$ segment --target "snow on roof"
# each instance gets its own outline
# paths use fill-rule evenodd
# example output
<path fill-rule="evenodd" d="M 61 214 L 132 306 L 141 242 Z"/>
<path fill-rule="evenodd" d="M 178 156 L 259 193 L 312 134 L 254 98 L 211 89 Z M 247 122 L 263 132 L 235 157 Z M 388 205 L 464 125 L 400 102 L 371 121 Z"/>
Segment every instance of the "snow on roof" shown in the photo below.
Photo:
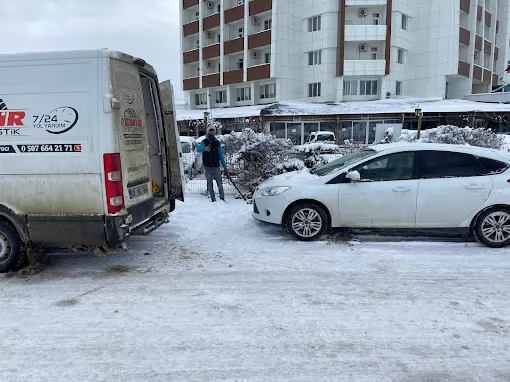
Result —
<path fill-rule="evenodd" d="M 192 119 L 203 119 L 204 110 L 210 112 L 210 117 L 216 119 L 243 118 L 261 116 L 287 116 L 310 115 L 357 115 L 414 113 L 416 108 L 421 108 L 424 113 L 435 113 L 498 112 L 510 112 L 510 105 L 504 104 L 486 103 L 455 99 L 446 100 L 439 98 L 409 98 L 356 102 L 311 102 L 307 100 L 293 101 L 285 101 L 270 105 L 263 105 L 217 109 L 197 110 L 177 110 L 177 117 L 178 121 Z"/>

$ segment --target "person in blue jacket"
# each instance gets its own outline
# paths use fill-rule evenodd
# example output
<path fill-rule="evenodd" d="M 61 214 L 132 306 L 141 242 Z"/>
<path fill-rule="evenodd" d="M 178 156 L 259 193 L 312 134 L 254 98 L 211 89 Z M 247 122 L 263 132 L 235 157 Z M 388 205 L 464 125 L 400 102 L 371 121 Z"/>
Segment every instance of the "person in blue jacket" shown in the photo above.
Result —
<path fill-rule="evenodd" d="M 225 198 L 220 168 L 220 162 L 226 170 L 227 167 L 221 145 L 219 141 L 216 137 L 216 129 L 213 127 L 209 127 L 207 136 L 200 144 L 197 149 L 198 152 L 203 153 L 203 161 L 204 169 L 207 181 L 207 188 L 212 202 L 216 202 L 216 197 L 213 185 L 213 178 L 216 182 L 218 187 L 221 200 L 225 200 Z"/>

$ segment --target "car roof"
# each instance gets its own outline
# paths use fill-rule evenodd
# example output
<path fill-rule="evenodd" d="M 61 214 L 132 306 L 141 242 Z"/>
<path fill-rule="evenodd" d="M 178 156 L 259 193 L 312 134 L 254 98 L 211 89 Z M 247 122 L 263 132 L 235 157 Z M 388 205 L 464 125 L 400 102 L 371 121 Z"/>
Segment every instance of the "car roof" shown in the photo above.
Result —
<path fill-rule="evenodd" d="M 503 159 L 506 161 L 510 162 L 510 152 L 503 150 L 489 149 L 475 146 L 465 145 L 444 144 L 428 143 L 420 143 L 398 142 L 397 143 L 381 144 L 370 146 L 369 148 L 379 153 L 389 152 L 388 153 L 403 151 L 423 151 L 427 150 L 456 152 L 461 153 L 466 153 L 474 155 L 478 155 L 491 158 Z"/>
<path fill-rule="evenodd" d="M 187 142 L 189 143 L 196 142 L 196 141 L 193 137 L 185 136 L 181 136 L 179 137 L 181 142 Z"/>

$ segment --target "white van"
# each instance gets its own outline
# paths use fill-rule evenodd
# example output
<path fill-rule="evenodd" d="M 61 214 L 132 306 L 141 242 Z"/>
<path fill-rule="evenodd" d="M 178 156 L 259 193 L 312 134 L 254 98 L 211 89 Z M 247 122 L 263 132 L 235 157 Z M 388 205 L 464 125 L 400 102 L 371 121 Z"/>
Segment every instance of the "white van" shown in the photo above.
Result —
<path fill-rule="evenodd" d="M 32 246 L 86 248 L 119 246 L 132 234 L 149 232 L 167 222 L 168 215 L 175 207 L 175 199 L 182 199 L 182 167 L 174 111 L 171 85 L 159 86 L 155 70 L 143 60 L 121 53 L 104 50 L 0 55 L 0 273 L 18 269 L 25 260 L 26 249 Z"/>

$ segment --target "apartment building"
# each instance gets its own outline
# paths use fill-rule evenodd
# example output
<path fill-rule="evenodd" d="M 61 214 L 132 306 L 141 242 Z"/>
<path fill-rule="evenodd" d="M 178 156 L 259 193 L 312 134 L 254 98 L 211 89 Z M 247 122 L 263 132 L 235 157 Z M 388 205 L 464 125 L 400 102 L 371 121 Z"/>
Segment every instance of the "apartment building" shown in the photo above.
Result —
<path fill-rule="evenodd" d="M 188 107 L 193 109 L 266 104 L 284 100 L 305 99 L 321 101 L 365 101 L 405 96 L 463 98 L 466 94 L 488 92 L 504 81 L 510 82 L 510 75 L 504 72 L 510 64 L 509 2 L 505 0 L 181 0 L 181 33 L 183 87 Z"/>

